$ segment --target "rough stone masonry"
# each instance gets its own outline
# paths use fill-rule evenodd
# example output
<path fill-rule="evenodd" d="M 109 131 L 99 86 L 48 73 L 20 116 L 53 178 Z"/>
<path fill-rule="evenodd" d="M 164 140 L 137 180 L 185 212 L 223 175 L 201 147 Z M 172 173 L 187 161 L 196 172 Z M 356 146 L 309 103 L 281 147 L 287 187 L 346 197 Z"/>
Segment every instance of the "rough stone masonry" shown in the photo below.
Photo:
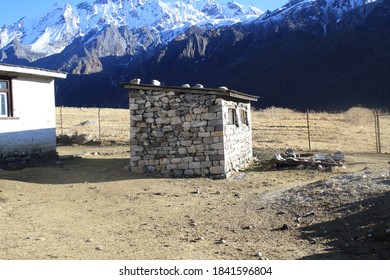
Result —
<path fill-rule="evenodd" d="M 256 97 L 225 89 L 213 89 L 178 87 L 171 87 L 136 84 L 123 84 L 130 92 L 130 98 L 131 171 L 135 173 L 147 173 L 171 177 L 186 177 L 203 176 L 215 178 L 228 178 L 232 172 L 245 167 L 252 159 L 252 135 L 250 111 L 250 101 L 258 100 Z"/>

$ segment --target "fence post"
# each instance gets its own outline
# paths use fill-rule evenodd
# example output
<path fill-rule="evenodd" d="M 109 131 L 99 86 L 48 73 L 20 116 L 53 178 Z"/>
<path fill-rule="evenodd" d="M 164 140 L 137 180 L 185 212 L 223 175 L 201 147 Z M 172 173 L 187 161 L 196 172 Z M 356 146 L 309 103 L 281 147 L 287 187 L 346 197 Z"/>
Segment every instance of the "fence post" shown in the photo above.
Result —
<path fill-rule="evenodd" d="M 62 112 L 63 106 L 61 106 L 60 109 L 60 121 L 61 131 L 61 135 L 64 135 L 63 130 L 63 119 Z"/>
<path fill-rule="evenodd" d="M 376 110 L 377 126 L 378 142 L 378 153 L 381 154 L 381 139 L 380 124 L 380 118 L 377 110 Z"/>
<path fill-rule="evenodd" d="M 101 113 L 101 108 L 99 108 L 98 111 L 98 120 L 99 134 L 99 139 L 101 139 L 101 116 L 100 111 Z"/>
<path fill-rule="evenodd" d="M 381 144 L 380 122 L 378 111 L 377 109 L 373 109 L 374 118 L 375 130 L 376 148 L 376 152 L 380 154 L 381 154 Z"/>
<path fill-rule="evenodd" d="M 376 112 L 374 108 L 372 111 L 374 117 L 374 121 L 375 135 L 375 139 L 376 143 L 375 141 L 376 147 L 376 153 L 378 153 L 378 142 L 377 127 L 377 121 Z"/>
<path fill-rule="evenodd" d="M 310 127 L 309 114 L 309 110 L 307 110 L 307 121 L 308 137 L 309 147 L 309 151 L 311 151 L 311 142 Z"/>

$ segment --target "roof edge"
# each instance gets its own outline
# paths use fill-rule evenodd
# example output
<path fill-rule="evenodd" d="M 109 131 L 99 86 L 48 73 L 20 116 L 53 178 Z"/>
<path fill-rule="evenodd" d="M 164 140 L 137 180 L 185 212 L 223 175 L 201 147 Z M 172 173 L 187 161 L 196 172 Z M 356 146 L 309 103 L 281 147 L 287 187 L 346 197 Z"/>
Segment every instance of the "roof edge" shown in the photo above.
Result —
<path fill-rule="evenodd" d="M 67 73 L 58 71 L 32 67 L 16 65 L 6 64 L 2 64 L 1 62 L 0 67 L 0 71 L 2 72 L 6 72 L 19 74 L 32 75 L 48 77 L 65 79 L 67 77 Z"/>
<path fill-rule="evenodd" d="M 122 87 L 126 89 L 133 90 L 155 90 L 162 89 L 167 91 L 171 90 L 172 91 L 179 91 L 184 93 L 203 94 L 214 94 L 220 96 L 249 101 L 258 101 L 259 97 L 228 89 L 216 88 L 218 89 L 212 88 L 193 88 L 189 87 L 171 86 L 161 86 L 146 84 L 142 84 L 122 83 Z"/>

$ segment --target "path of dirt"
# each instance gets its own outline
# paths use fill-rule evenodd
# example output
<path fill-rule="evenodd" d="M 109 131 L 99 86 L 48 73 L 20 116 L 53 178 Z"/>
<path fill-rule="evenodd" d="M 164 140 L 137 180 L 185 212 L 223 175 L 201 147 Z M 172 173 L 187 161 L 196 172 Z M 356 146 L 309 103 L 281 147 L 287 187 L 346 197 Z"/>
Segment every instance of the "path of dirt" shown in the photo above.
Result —
<path fill-rule="evenodd" d="M 33 168 L 17 171 L 0 171 L 0 259 L 262 259 L 389 259 L 389 212 L 390 191 L 388 155 L 346 155 L 347 169 L 341 169 L 331 172 L 321 172 L 310 170 L 263 170 L 259 168 L 237 174 L 228 180 L 151 178 L 131 175 L 125 167 L 129 164 L 127 146 L 107 147 L 59 147 L 60 156 L 77 155 L 82 157 L 70 158 L 62 157 L 61 162 L 53 162 L 50 166 Z"/>

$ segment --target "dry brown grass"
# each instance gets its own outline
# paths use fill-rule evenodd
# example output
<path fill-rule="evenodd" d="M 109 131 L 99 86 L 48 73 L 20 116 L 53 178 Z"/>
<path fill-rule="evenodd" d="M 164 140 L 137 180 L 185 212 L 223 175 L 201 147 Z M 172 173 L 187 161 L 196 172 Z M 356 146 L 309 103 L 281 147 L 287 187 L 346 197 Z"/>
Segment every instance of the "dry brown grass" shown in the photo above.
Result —
<path fill-rule="evenodd" d="M 309 112 L 310 133 L 312 150 L 320 151 L 367 152 L 376 152 L 376 146 L 374 116 L 371 110 L 363 108 L 353 108 L 343 113 Z M 291 147 L 306 152 L 309 148 L 307 121 L 307 114 L 289 109 L 271 107 L 263 110 L 253 110 L 252 114 L 253 130 L 253 148 L 258 151 L 276 151 Z M 125 144 L 129 142 L 129 111 L 125 109 L 112 109 L 104 108 L 100 110 L 100 136 L 99 132 L 99 108 L 57 108 L 57 134 L 87 133 L 104 140 L 112 140 Z M 390 115 L 382 115 L 380 119 L 381 129 L 382 152 L 390 152 Z M 91 124 L 81 125 L 84 121 L 91 121 Z M 61 110 L 62 112 L 62 125 L 61 122 Z"/>
<path fill-rule="evenodd" d="M 312 150 L 321 151 L 334 151 L 339 150 L 345 152 L 376 152 L 376 145 L 374 116 L 371 110 L 364 108 L 351 108 L 350 110 L 340 113 L 314 112 L 309 112 L 310 136 Z M 275 108 L 274 107 L 252 112 L 254 150 L 281 150 L 290 147 L 305 151 L 309 149 L 307 118 L 307 113 L 297 112 L 289 109 Z M 380 118 L 381 128 L 382 152 L 390 152 L 390 115 L 382 115 Z"/>
<path fill-rule="evenodd" d="M 99 127 L 99 108 L 80 108 L 64 107 L 62 108 L 56 108 L 57 131 L 57 135 L 64 134 L 92 134 L 96 139 L 111 140 L 115 140 L 116 142 L 125 143 L 129 142 L 130 137 L 129 122 L 129 110 L 123 109 L 114 109 L 104 108 L 100 109 L 100 130 Z M 83 125 L 81 124 L 89 120 L 89 124 Z"/>

